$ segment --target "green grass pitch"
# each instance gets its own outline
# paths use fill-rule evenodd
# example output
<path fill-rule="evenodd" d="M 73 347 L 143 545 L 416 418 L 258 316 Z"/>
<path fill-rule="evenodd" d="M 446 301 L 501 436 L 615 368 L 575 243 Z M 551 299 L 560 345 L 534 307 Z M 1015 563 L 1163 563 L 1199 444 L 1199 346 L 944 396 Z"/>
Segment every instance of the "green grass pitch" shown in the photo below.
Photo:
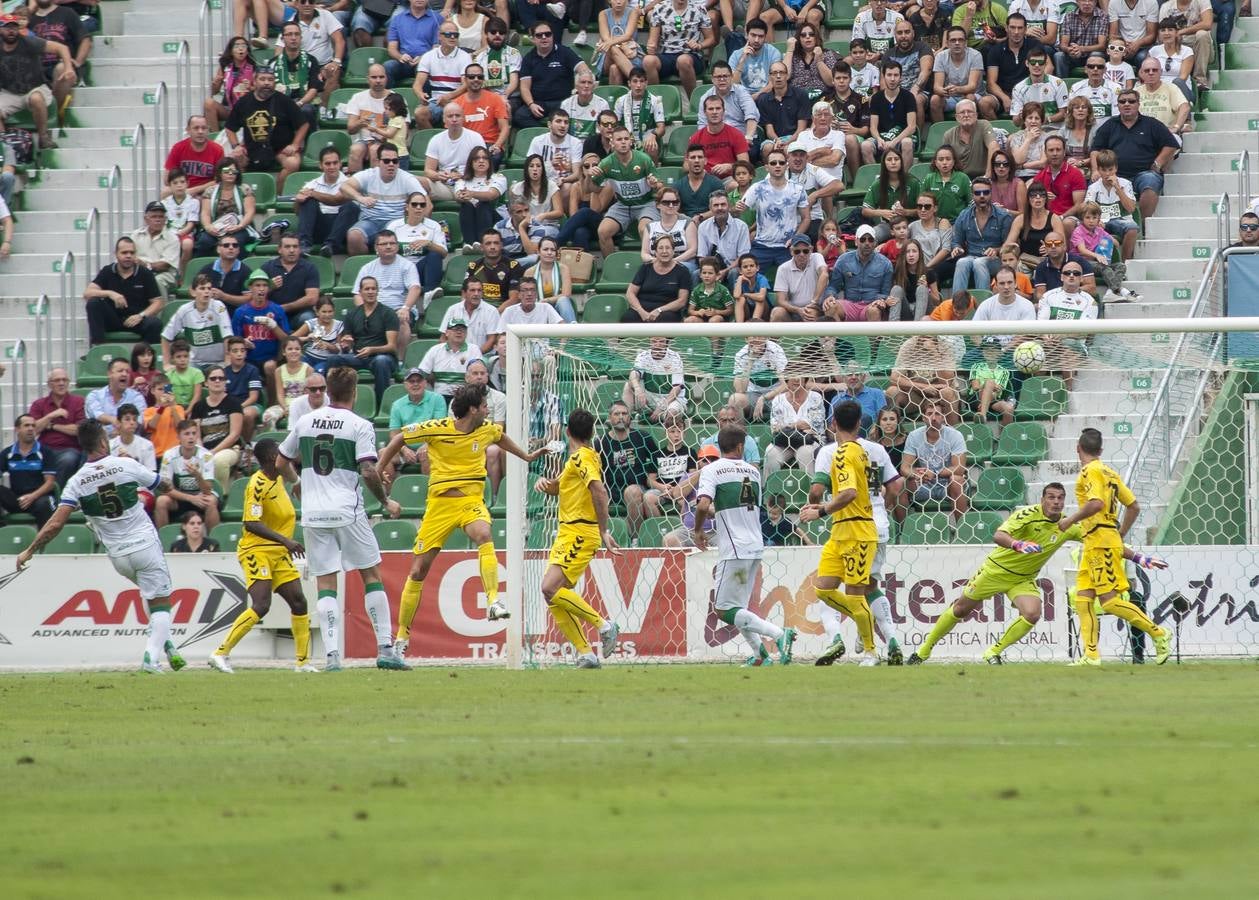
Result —
<path fill-rule="evenodd" d="M 1114 663 L 1099 671 L 1032 665 L 993 667 L 935 664 L 913 669 L 673 667 L 610 667 L 600 672 L 425 669 L 403 674 L 351 669 L 337 676 L 241 670 L 232 678 L 197 669 L 158 678 L 119 673 L 0 677 L 0 894 L 7 898 L 298 898 L 330 896 L 458 898 L 613 897 L 799 897 L 1232 898 L 1252 896 L 1259 869 L 1259 721 L 1254 663 L 1132 667 Z"/>

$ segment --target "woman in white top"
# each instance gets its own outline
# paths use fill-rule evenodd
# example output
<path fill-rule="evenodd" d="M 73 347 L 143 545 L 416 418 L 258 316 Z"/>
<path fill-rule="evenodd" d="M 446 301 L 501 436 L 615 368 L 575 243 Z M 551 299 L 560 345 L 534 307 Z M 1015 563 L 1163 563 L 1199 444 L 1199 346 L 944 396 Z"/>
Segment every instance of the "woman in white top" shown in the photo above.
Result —
<path fill-rule="evenodd" d="M 395 233 L 398 241 L 400 254 L 413 262 L 420 276 L 422 288 L 425 293 L 436 290 L 441 285 L 444 260 L 448 253 L 448 243 L 445 231 L 440 223 L 428 217 L 431 202 L 428 195 L 422 192 L 413 192 L 406 199 L 404 217 L 388 223 L 387 228 Z"/>
<path fill-rule="evenodd" d="M 772 402 L 770 420 L 772 443 L 765 451 L 763 473 L 768 476 L 793 461 L 802 472 L 811 473 L 815 454 L 825 440 L 825 401 L 820 393 L 808 389 L 805 378 L 798 373 L 785 377 L 785 390 L 775 396 Z"/>
<path fill-rule="evenodd" d="M 512 185 L 509 190 L 509 198 L 522 200 L 529 205 L 529 219 L 531 223 L 542 227 L 548 236 L 558 236 L 560 221 L 563 217 L 559 192 L 552 188 L 546 175 L 544 163 L 540 155 L 533 154 L 527 157 L 522 181 Z"/>
<path fill-rule="evenodd" d="M 917 241 L 922 251 L 927 269 L 933 272 L 941 283 L 950 283 L 954 266 L 950 255 L 952 236 L 952 228 L 948 221 L 938 217 L 938 207 L 935 195 L 930 192 L 923 192 L 918 195 L 916 204 L 917 218 L 910 222 L 908 232 L 910 239 Z"/>
<path fill-rule="evenodd" d="M 1147 55 L 1160 63 L 1161 83 L 1172 82 L 1180 89 L 1187 99 L 1193 100 L 1195 95 L 1192 78 L 1195 56 L 1193 49 L 1184 46 L 1177 27 L 1177 21 L 1172 18 L 1165 18 L 1159 23 L 1158 30 L 1159 42 L 1151 47 Z"/>
<path fill-rule="evenodd" d="M 572 283 L 570 268 L 565 264 L 558 261 L 558 243 L 554 238 L 544 237 L 538 243 L 538 262 L 524 271 L 525 277 L 533 280 L 537 287 L 538 301 L 552 303 L 566 323 L 576 323 L 576 310 L 571 299 Z"/>
<path fill-rule="evenodd" d="M 1039 102 L 1029 101 L 1023 108 L 1023 129 L 1009 137 L 1008 147 L 1017 169 L 1015 174 L 1020 178 L 1029 178 L 1034 176 L 1045 166 L 1044 141 L 1050 132 L 1042 127 L 1044 121 L 1043 107 Z"/>
<path fill-rule="evenodd" d="M 454 22 L 459 31 L 458 46 L 474 55 L 485 47 L 484 28 L 489 18 L 478 11 L 478 0 L 452 0 L 448 0 L 441 14 L 443 18 L 447 18 Z M 459 9 L 455 11 L 456 4 Z"/>
<path fill-rule="evenodd" d="M 340 352 L 338 342 L 345 323 L 335 318 L 336 309 L 332 298 L 325 295 L 317 303 L 315 308 L 316 318 L 307 321 L 294 331 L 292 336 L 303 342 L 303 359 L 322 375 L 326 371 L 328 358 Z"/>
<path fill-rule="evenodd" d="M 658 221 L 639 220 L 639 225 L 642 245 L 641 256 L 643 263 L 653 261 L 655 239 L 661 235 L 669 235 L 673 242 L 675 262 L 684 265 L 693 276 L 697 274 L 698 268 L 695 261 L 698 249 L 697 226 L 694 221 L 680 214 L 680 193 L 674 187 L 667 187 L 660 194 L 656 203 L 661 217 Z"/>
<path fill-rule="evenodd" d="M 497 204 L 507 191 L 506 175 L 493 172 L 492 160 L 489 151 L 483 147 L 477 147 L 470 152 L 463 177 L 454 184 L 455 200 L 460 203 L 459 218 L 464 253 L 480 251 L 479 236 L 492 227 L 498 219 Z"/>

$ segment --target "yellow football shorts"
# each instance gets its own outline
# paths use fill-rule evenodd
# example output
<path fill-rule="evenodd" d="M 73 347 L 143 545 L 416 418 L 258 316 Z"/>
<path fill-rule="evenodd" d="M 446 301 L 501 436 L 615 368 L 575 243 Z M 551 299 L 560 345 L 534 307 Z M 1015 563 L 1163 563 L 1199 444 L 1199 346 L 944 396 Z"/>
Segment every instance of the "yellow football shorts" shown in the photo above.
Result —
<path fill-rule="evenodd" d="M 577 530 L 561 525 L 551 549 L 548 564 L 560 567 L 570 585 L 575 585 L 588 566 L 601 545 L 601 538 L 597 529 Z"/>
<path fill-rule="evenodd" d="M 424 517 L 421 522 L 413 552 L 418 555 L 431 549 L 442 547 L 452 532 L 457 529 L 462 530 L 475 521 L 491 522 L 491 515 L 481 496 L 443 497 L 428 498 Z"/>
<path fill-rule="evenodd" d="M 260 546 L 238 551 L 238 559 L 243 571 L 247 589 L 255 583 L 262 581 L 270 581 L 273 590 L 300 578 L 300 574 L 294 566 L 290 554 L 283 547 Z"/>
<path fill-rule="evenodd" d="M 1128 590 L 1129 584 L 1124 567 L 1123 547 L 1085 547 L 1080 556 L 1076 585 L 1076 592 L 1089 590 L 1094 591 L 1094 596 L 1098 598 L 1110 593 L 1120 593 Z"/>
<path fill-rule="evenodd" d="M 824 545 L 820 559 L 817 573 L 819 577 L 836 577 L 845 585 L 864 586 L 869 582 L 873 563 L 877 548 L 877 541 L 838 540 L 830 539 Z"/>
<path fill-rule="evenodd" d="M 963 588 L 963 597 L 973 601 L 981 601 L 1003 593 L 1009 601 L 1015 597 L 1022 596 L 1042 597 L 1041 592 L 1034 576 L 1014 575 L 989 566 L 981 566 Z"/>

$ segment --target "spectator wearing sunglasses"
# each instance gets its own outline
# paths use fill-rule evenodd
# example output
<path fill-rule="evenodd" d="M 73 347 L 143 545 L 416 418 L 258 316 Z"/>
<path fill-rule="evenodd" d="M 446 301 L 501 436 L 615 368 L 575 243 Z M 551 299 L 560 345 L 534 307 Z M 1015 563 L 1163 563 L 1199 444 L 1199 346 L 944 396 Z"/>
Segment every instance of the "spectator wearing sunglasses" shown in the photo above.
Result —
<path fill-rule="evenodd" d="M 1114 151 L 1118 164 L 1118 175 L 1132 182 L 1142 216 L 1147 219 L 1154 215 L 1163 187 L 1166 169 L 1179 150 L 1179 142 L 1167 127 L 1157 120 L 1140 113 L 1140 95 L 1134 90 L 1124 90 L 1117 98 L 1119 114 L 1102 125 L 1094 136 L 1091 147 L 1091 171 L 1098 171 L 1097 154 L 1106 149 Z"/>
<path fill-rule="evenodd" d="M 519 80 L 521 103 L 513 115 L 513 123 L 520 128 L 545 126 L 550 113 L 560 109 L 562 102 L 573 94 L 576 75 L 580 72 L 590 72 L 589 66 L 570 48 L 558 44 L 556 39 L 557 27 L 549 22 L 539 21 L 533 24 L 531 31 L 535 47 L 522 59 Z"/>
<path fill-rule="evenodd" d="M 1068 251 L 1065 235 L 1057 230 L 1046 235 L 1044 242 L 1045 256 L 1035 268 L 1032 279 L 1037 302 L 1048 291 L 1061 287 L 1063 283 L 1062 271 L 1068 267 L 1079 268 L 1082 274 L 1078 283 L 1080 288 L 1090 293 L 1096 293 L 1096 283 L 1093 268 L 1089 262 L 1079 255 Z"/>
<path fill-rule="evenodd" d="M 876 252 L 876 230 L 868 224 L 859 226 L 856 233 L 856 249 L 848 251 L 840 256 L 831 271 L 823 305 L 825 315 L 838 321 L 858 322 L 867 321 L 882 321 L 899 301 L 889 296 L 892 292 L 893 266 L 886 256 Z"/>
<path fill-rule="evenodd" d="M 1003 208 L 992 203 L 992 186 L 989 178 L 982 176 L 972 182 L 972 203 L 958 217 L 953 227 L 951 255 L 956 262 L 952 287 L 954 291 L 972 288 L 988 289 L 994 274 L 1000 265 L 999 249 L 1006 242 L 1013 220 L 1012 215 Z"/>
<path fill-rule="evenodd" d="M 423 54 L 416 63 L 413 90 L 420 102 L 415 112 L 416 123 L 422 130 L 442 125 L 444 109 L 454 98 L 462 84 L 465 70 L 473 62 L 470 53 L 458 46 L 459 30 L 453 20 L 441 21 L 438 32 L 438 44 Z"/>
<path fill-rule="evenodd" d="M 1241 214 L 1239 225 L 1239 240 L 1229 246 L 1233 247 L 1259 248 L 1259 212 L 1251 210 Z"/>

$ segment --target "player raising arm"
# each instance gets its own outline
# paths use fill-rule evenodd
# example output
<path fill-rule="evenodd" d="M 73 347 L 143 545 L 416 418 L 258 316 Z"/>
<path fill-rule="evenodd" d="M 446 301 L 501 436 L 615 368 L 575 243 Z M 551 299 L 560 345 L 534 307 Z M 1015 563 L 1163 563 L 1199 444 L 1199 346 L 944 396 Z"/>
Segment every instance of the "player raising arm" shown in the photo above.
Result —
<path fill-rule="evenodd" d="M 305 555 L 305 547 L 294 539 L 295 511 L 277 464 L 279 445 L 272 439 L 262 439 L 255 444 L 253 452 L 260 469 L 251 476 L 246 486 L 242 522 L 244 531 L 238 544 L 237 553 L 245 578 L 251 606 L 238 616 L 222 643 L 209 658 L 210 667 L 228 674 L 234 673 L 229 658 L 230 652 L 269 611 L 272 593 L 278 593 L 290 607 L 291 626 L 296 648 L 296 671 L 306 673 L 319 671 L 309 661 L 311 640 L 307 602 L 302 590 L 300 575 L 293 563 L 293 557 Z"/>
<path fill-rule="evenodd" d="M 357 391 L 357 371 L 348 367 L 334 367 L 326 373 L 328 403 L 300 419 L 279 446 L 278 470 L 291 481 L 297 481 L 290 461 L 301 460 L 302 523 L 309 570 L 315 577 L 318 594 L 317 606 L 327 657 L 325 671 L 340 671 L 338 572 L 357 570 L 363 582 L 364 605 L 371 620 L 378 644 L 377 668 L 402 671 L 410 668 L 393 652 L 390 610 L 380 571 L 380 550 L 366 514 L 359 477 L 393 519 L 401 514 L 400 504 L 388 497 L 376 468 L 375 433 L 371 423 L 352 412 Z"/>
<path fill-rule="evenodd" d="M 762 640 L 767 637 L 776 642 L 780 664 L 790 664 L 796 632 L 793 628 L 785 629 L 763 619 L 748 609 L 753 588 L 760 569 L 764 548 L 760 517 L 762 494 L 759 469 L 743 460 L 746 433 L 742 428 L 726 426 L 718 432 L 717 446 L 722 458 L 703 467 L 698 474 L 697 504 L 694 517 L 693 538 L 698 549 L 706 549 L 708 541 L 704 529 L 705 520 L 715 518 L 719 558 L 715 573 L 714 611 L 721 621 L 735 626 L 751 647 L 753 655 L 747 662 L 748 667 L 767 665 L 771 662 Z"/>
<path fill-rule="evenodd" d="M 1121 558 L 1126 556 L 1123 539 L 1137 519 L 1140 508 L 1135 496 L 1115 470 L 1101 461 L 1102 437 L 1098 429 L 1084 428 L 1078 440 L 1076 453 L 1082 466 L 1076 484 L 1077 512 L 1059 522 L 1059 529 L 1066 531 L 1078 523 L 1083 531 L 1083 548 L 1077 574 L 1075 608 L 1080 621 L 1083 655 L 1071 665 L 1096 666 L 1101 665 L 1098 644 L 1100 628 L 1094 605 L 1095 597 L 1104 612 L 1114 615 L 1153 638 L 1156 652 L 1156 664 L 1163 665 L 1170 656 L 1172 631 L 1168 626 L 1159 627 L 1138 607 L 1128 599 L 1128 582 Z M 1118 523 L 1118 509 L 1125 506 L 1122 525 Z"/>
<path fill-rule="evenodd" d="M 541 591 L 558 628 L 573 645 L 578 655 L 576 667 L 584 669 L 601 668 L 600 660 L 593 652 L 581 622 L 587 622 L 598 630 L 603 658 L 609 657 L 615 649 L 619 627 L 605 620 L 573 589 L 601 544 L 615 554 L 621 550 L 608 528 L 608 492 L 602 480 L 600 459 L 590 445 L 594 429 L 594 417 L 588 410 L 576 409 L 569 416 L 567 426 L 569 456 L 558 478 L 538 478 L 534 488 L 542 493 L 559 497 L 559 525 L 541 584 Z"/>
<path fill-rule="evenodd" d="M 1032 630 L 1042 615 L 1042 600 L 1038 579 L 1041 570 L 1055 552 L 1068 541 L 1082 541 L 1083 533 L 1078 524 L 1061 529 L 1067 489 L 1060 483 L 1052 482 L 1044 487 L 1040 503 L 1016 510 L 995 532 L 994 543 L 998 546 L 988 556 L 963 588 L 962 595 L 939 617 L 922 645 L 909 658 L 908 665 L 919 665 L 930 657 L 933 647 L 963 619 L 968 616 L 990 597 L 1003 593 L 1019 613 L 998 642 L 985 651 L 982 659 L 991 664 L 1001 664 L 1002 653 Z M 1166 562 L 1126 550 L 1123 555 L 1146 568 L 1166 568 Z"/>
<path fill-rule="evenodd" d="M 161 675 L 161 657 L 164 652 L 173 671 L 181 669 L 187 664 L 170 639 L 171 620 L 170 609 L 171 580 L 156 528 L 147 515 L 139 495 L 140 488 L 164 493 L 172 490 L 172 484 L 131 458 L 109 456 L 109 437 L 100 423 L 90 419 L 77 425 L 77 439 L 87 462 L 68 480 L 55 512 L 16 560 L 17 570 L 22 570 L 34 555 L 61 532 L 72 512 L 80 508 L 106 550 L 115 571 L 137 586 L 148 608 L 150 629 L 140 671 Z"/>
<path fill-rule="evenodd" d="M 468 384 L 460 386 L 451 397 L 449 417 L 404 426 L 383 450 L 376 468 L 380 478 L 388 483 L 391 462 L 404 446 L 429 445 L 430 475 L 425 511 L 413 551 L 415 557 L 401 596 L 400 612 L 394 650 L 401 659 L 409 643 L 410 627 L 421 601 L 423 582 L 442 547 L 454 529 L 462 529 L 478 550 L 480 573 L 487 604 L 487 618 L 492 621 L 510 617 L 507 608 L 498 599 L 498 562 L 491 534 L 491 516 L 484 501 L 486 478 L 486 448 L 493 444 L 529 463 L 547 452 L 546 446 L 527 453 L 503 433 L 502 427 L 489 421 L 486 385 Z"/>
<path fill-rule="evenodd" d="M 800 521 L 806 523 L 828 515 L 834 518 L 831 534 L 823 548 L 815 580 L 816 594 L 824 603 L 848 615 L 856 624 L 864 652 L 860 665 L 864 667 L 879 664 L 874 642 L 872 614 L 865 596 L 877 547 L 878 534 L 874 523 L 868 483 L 869 457 L 857 440 L 862 412 L 860 405 L 853 401 L 844 401 L 837 406 L 834 418 L 837 447 L 831 466 L 831 499 L 825 503 L 805 505 L 801 510 Z M 844 591 L 837 590 L 842 582 Z"/>

